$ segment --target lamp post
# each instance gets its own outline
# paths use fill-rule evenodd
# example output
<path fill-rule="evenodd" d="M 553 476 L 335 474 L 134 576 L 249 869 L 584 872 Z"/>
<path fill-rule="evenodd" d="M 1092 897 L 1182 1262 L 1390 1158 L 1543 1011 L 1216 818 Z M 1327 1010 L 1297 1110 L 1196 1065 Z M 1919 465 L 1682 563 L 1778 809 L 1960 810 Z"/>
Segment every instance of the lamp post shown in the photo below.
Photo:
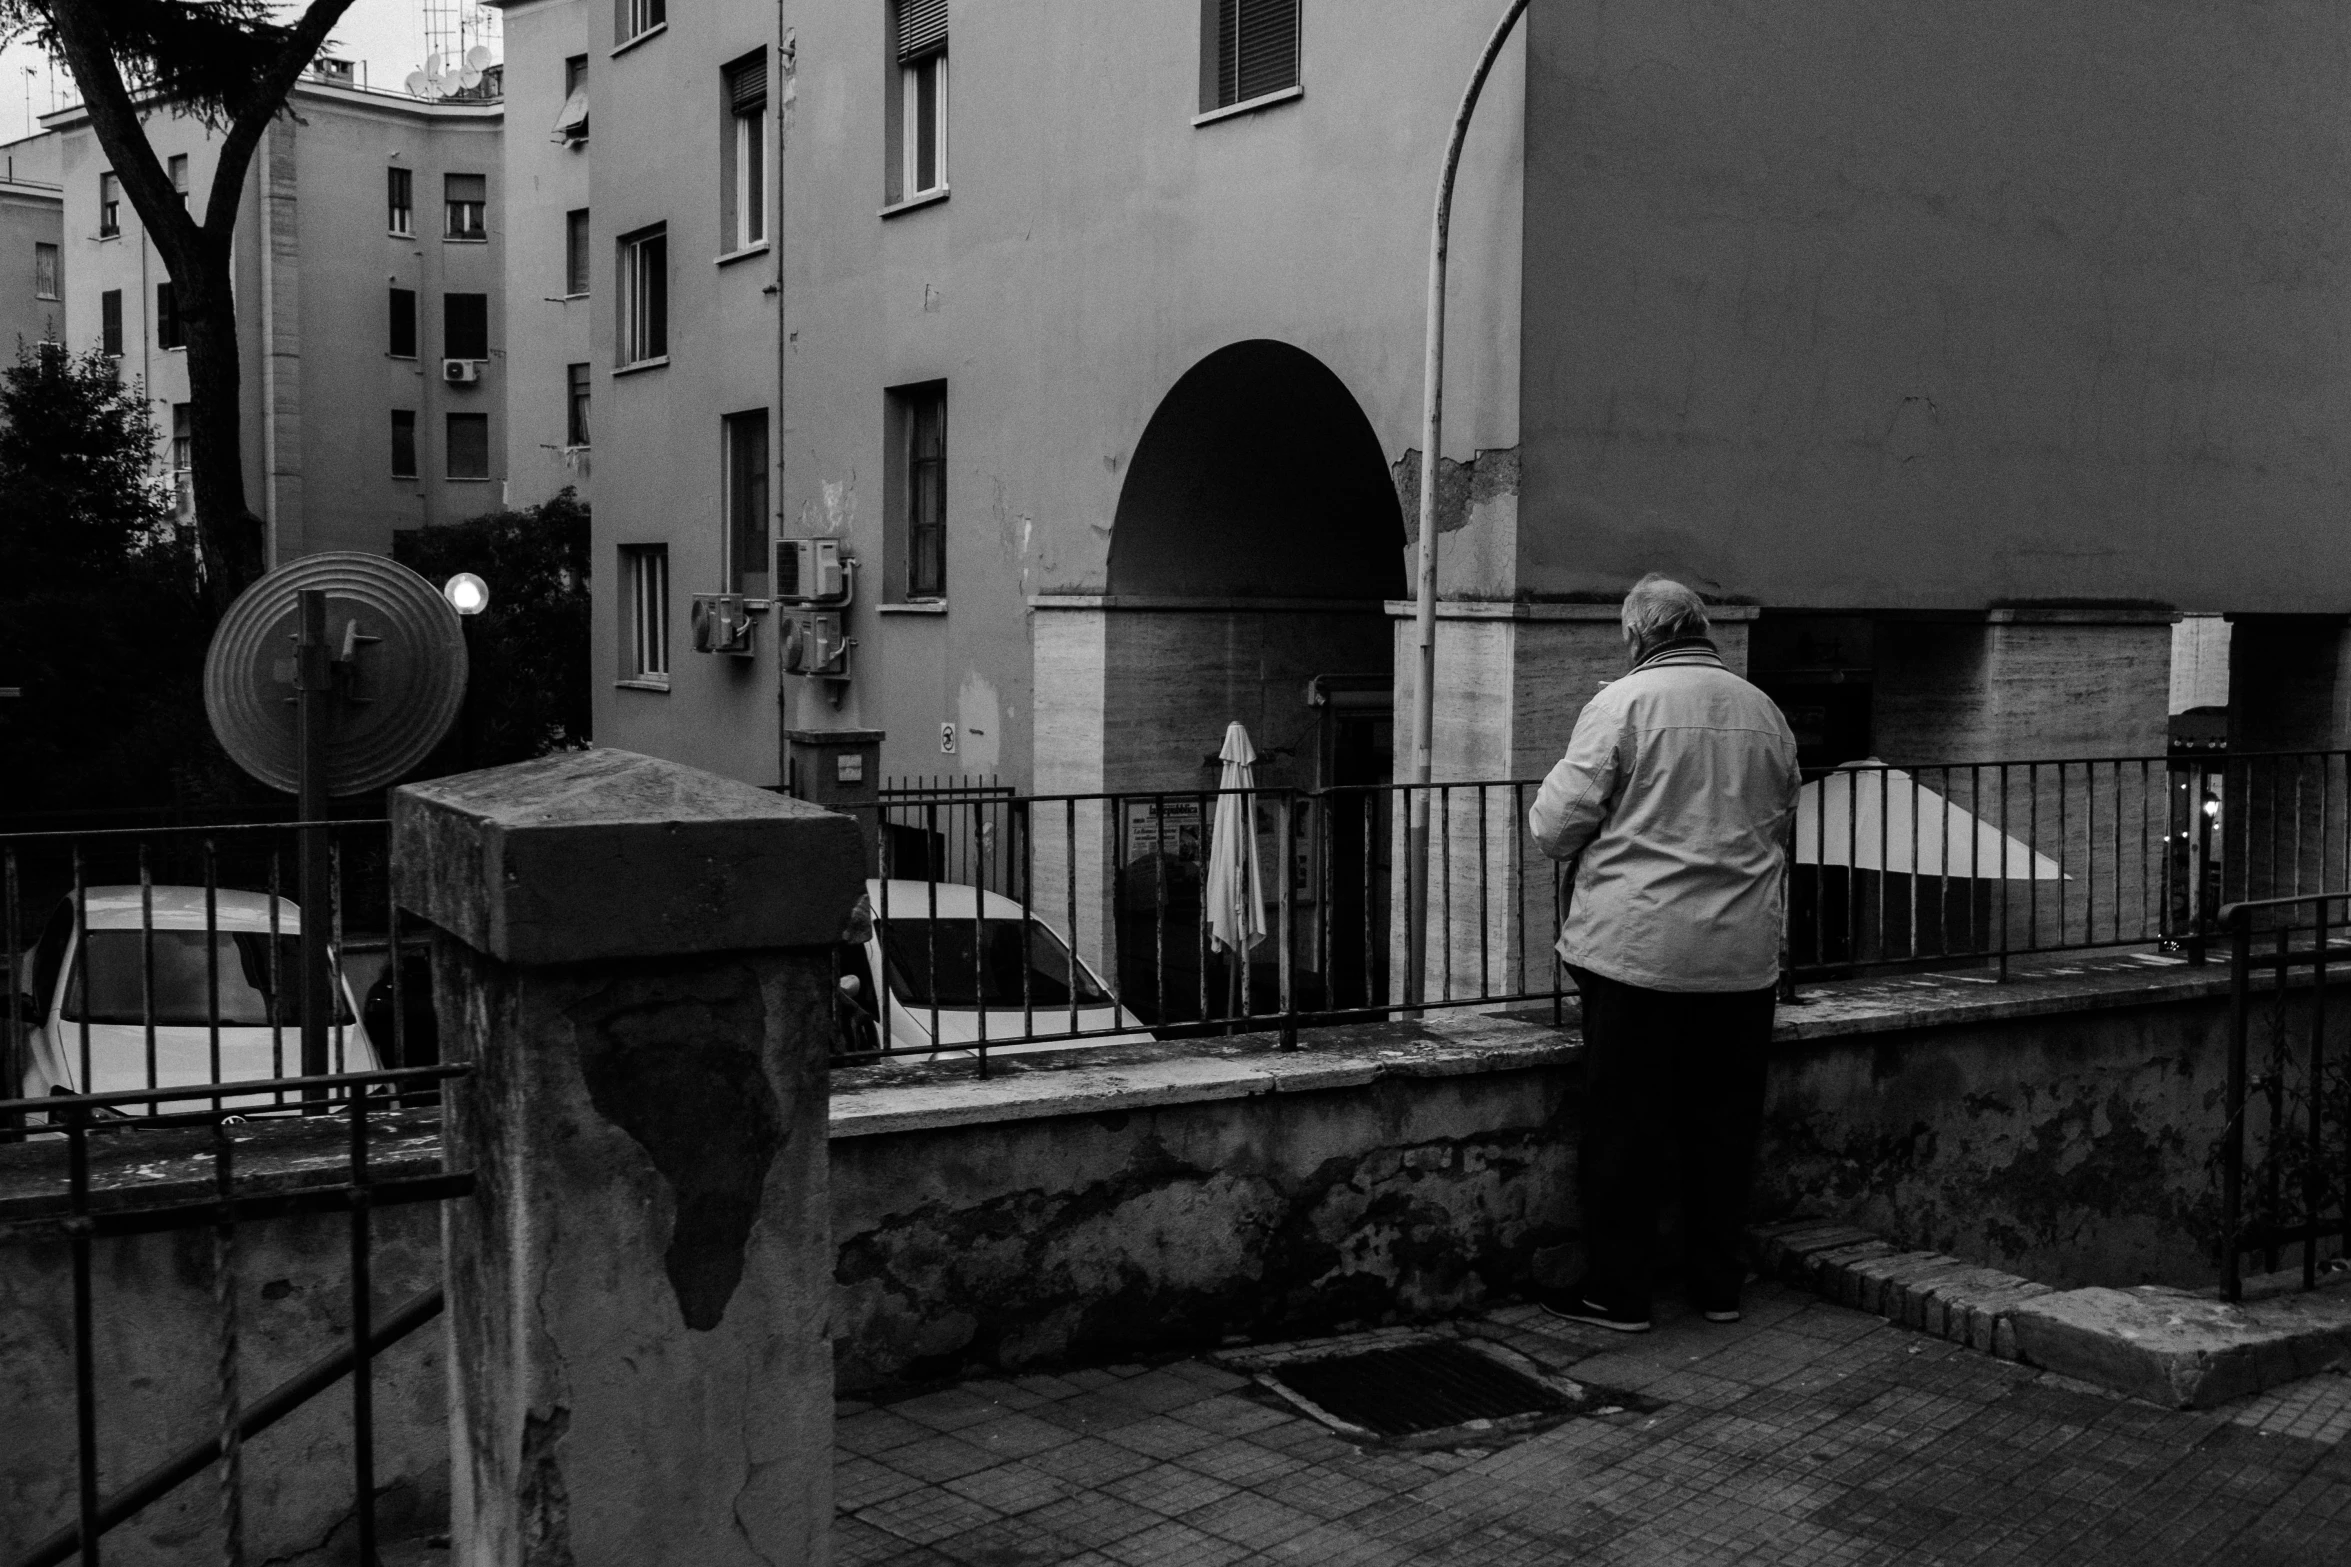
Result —
<path fill-rule="evenodd" d="M 472 690 L 476 657 L 475 619 L 488 607 L 490 595 L 486 582 L 474 573 L 462 572 L 450 577 L 443 585 L 442 595 L 459 616 L 467 654 L 467 679 L 459 717 L 460 771 L 471 771 L 474 764 L 475 741 Z"/>
<path fill-rule="evenodd" d="M 1429 794 L 1433 768 L 1433 703 L 1437 528 L 1436 493 L 1441 460 L 1444 306 L 1450 206 L 1461 149 L 1477 102 L 1492 65 L 1529 0 L 1510 0 L 1478 59 L 1451 128 L 1435 201 L 1427 293 L 1420 485 L 1418 494 L 1415 635 L 1417 668 L 1412 719 L 1407 844 L 1407 1001 L 1416 1004 L 1424 1000 L 1427 938 Z"/>

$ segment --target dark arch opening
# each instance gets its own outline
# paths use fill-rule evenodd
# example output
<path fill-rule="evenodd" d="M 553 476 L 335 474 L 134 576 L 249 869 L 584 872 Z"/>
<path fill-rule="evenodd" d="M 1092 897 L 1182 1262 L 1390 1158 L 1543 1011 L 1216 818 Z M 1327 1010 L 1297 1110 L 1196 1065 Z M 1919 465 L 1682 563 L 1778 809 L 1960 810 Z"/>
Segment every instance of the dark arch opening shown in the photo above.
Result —
<path fill-rule="evenodd" d="M 1404 530 L 1394 485 L 1372 426 L 1344 384 L 1314 356 L 1277 340 L 1250 340 L 1216 350 L 1186 372 L 1167 393 L 1139 440 L 1116 510 L 1107 573 L 1109 593 L 1193 598 L 1398 599 L 1405 595 Z"/>

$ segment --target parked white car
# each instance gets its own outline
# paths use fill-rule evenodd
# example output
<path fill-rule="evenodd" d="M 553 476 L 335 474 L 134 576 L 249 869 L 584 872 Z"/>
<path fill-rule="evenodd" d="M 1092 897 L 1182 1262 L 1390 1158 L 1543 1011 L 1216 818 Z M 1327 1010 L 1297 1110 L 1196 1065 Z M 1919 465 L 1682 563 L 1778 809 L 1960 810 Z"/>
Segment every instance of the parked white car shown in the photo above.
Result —
<path fill-rule="evenodd" d="M 207 936 L 206 893 L 201 887 L 159 886 L 151 888 L 154 1046 L 153 1081 L 149 1076 L 141 888 L 130 885 L 87 888 L 87 951 L 83 948 L 72 895 L 59 902 L 33 947 L 18 960 L 19 1005 L 31 1026 L 22 1090 L 26 1098 L 62 1093 L 100 1093 L 301 1075 L 298 970 L 302 913 L 293 902 L 277 898 L 274 964 L 269 895 L 223 889 L 214 893 L 215 917 Z M 374 1071 L 380 1065 L 345 984 L 338 981 L 329 1039 L 330 1071 Z M 218 974 L 218 1070 L 213 1063 L 210 992 L 214 969 Z M 208 1100 L 167 1101 L 156 1109 L 197 1108 Z M 82 1082 L 84 1021 L 87 1025 L 89 1082 Z M 249 1095 L 244 1103 L 267 1105 L 273 1101 Z"/>
<path fill-rule="evenodd" d="M 873 1048 L 879 1032 L 873 1003 L 875 974 L 888 974 L 888 1039 L 895 1050 L 971 1056 L 980 1037 L 983 1015 L 990 1056 L 1106 1044 L 1148 1043 L 1153 1037 L 1070 948 L 1063 934 L 1009 898 L 966 885 L 901 879 L 866 883 L 875 921 L 870 940 L 843 950 L 842 1003 L 864 1036 L 864 1048 Z M 1010 1044 L 1028 1034 L 1053 1035 L 1096 1031 L 1099 1037 Z"/>

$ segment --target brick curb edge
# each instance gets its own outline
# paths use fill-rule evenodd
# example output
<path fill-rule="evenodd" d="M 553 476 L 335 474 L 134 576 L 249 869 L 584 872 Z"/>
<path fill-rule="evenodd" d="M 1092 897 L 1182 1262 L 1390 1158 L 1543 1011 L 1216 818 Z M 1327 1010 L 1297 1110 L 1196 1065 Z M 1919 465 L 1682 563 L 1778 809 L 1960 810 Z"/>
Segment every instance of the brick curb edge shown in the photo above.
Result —
<path fill-rule="evenodd" d="M 1750 1263 L 1762 1273 L 1843 1305 L 1874 1313 L 1909 1328 L 2007 1360 L 2020 1359 L 2012 1313 L 2023 1302 L 2054 1293 L 2053 1287 L 1937 1252 L 1901 1250 L 1869 1232 L 1833 1221 L 1797 1220 L 1749 1228 Z"/>

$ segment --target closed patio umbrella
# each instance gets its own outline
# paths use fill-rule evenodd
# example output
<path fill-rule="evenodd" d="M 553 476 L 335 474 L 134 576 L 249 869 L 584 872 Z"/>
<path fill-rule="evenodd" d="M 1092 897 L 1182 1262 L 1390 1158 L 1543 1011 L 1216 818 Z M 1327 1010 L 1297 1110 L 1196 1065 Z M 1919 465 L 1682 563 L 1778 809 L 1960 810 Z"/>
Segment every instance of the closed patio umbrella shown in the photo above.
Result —
<path fill-rule="evenodd" d="M 1796 816 L 1795 863 L 1904 874 L 1997 880 L 2068 880 L 2058 862 L 1930 789 L 1903 770 L 1864 760 L 1801 786 Z"/>
<path fill-rule="evenodd" d="M 1222 763 L 1206 867 L 1207 914 L 1212 941 L 1245 965 L 1247 951 L 1266 936 L 1261 866 L 1250 798 L 1239 792 L 1253 790 L 1256 753 L 1242 723 L 1229 723 L 1218 759 Z"/>

